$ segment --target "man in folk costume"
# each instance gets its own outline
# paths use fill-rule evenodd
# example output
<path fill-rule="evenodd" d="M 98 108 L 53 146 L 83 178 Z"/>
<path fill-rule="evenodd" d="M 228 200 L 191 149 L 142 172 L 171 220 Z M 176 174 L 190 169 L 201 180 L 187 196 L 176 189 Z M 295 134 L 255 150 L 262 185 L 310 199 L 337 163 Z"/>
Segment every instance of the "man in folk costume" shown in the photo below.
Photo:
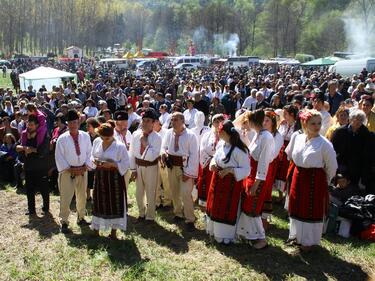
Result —
<path fill-rule="evenodd" d="M 74 110 L 70 110 L 67 115 L 68 131 L 62 134 L 58 139 L 56 145 L 55 158 L 58 171 L 59 172 L 58 183 L 60 191 L 60 205 L 61 231 L 64 233 L 69 233 L 68 222 L 70 211 L 70 205 L 74 194 L 76 195 L 76 199 L 78 218 L 77 222 L 79 226 L 88 225 L 84 218 L 86 214 L 86 198 L 87 176 L 87 170 L 93 168 L 93 164 L 90 159 L 92 146 L 89 135 L 85 132 L 79 130 L 79 114 Z"/>
<path fill-rule="evenodd" d="M 153 221 L 155 218 L 155 206 L 158 172 L 159 167 L 158 165 L 162 140 L 159 134 L 153 130 L 154 123 L 157 118 L 153 109 L 147 109 L 142 116 L 142 129 L 135 131 L 130 146 L 130 167 L 132 171 L 132 179 L 136 179 L 136 198 L 139 211 L 139 220 L 144 220 Z M 145 202 L 145 195 L 147 200 L 147 205 Z"/>
<path fill-rule="evenodd" d="M 182 220 L 184 216 L 188 232 L 196 230 L 194 224 L 195 220 L 193 199 L 191 193 L 193 189 L 194 180 L 198 174 L 199 157 L 198 156 L 198 146 L 196 137 L 191 131 L 185 127 L 184 122 L 185 122 L 183 113 L 178 112 L 174 112 L 171 119 L 172 128 L 168 130 L 162 144 L 162 163 L 169 168 L 168 173 L 174 209 L 175 219 L 177 221 Z"/>
<path fill-rule="evenodd" d="M 129 152 L 130 144 L 132 140 L 132 135 L 130 131 L 128 129 L 128 113 L 124 111 L 116 111 L 114 114 L 115 125 L 114 138 L 118 141 L 124 143 L 127 149 L 128 154 Z M 125 180 L 126 188 L 128 188 L 131 176 L 131 170 L 127 170 L 125 174 Z"/>
<path fill-rule="evenodd" d="M 159 171 L 158 182 L 156 192 L 156 208 L 170 208 L 172 204 L 171 194 L 169 185 L 168 174 L 168 168 L 162 165 L 161 161 L 159 161 Z M 165 136 L 168 129 L 162 127 L 160 120 L 155 120 L 154 125 L 154 131 L 158 133 L 160 136 L 162 140 L 163 140 Z M 163 186 L 163 191 L 161 187 L 161 186 Z"/>

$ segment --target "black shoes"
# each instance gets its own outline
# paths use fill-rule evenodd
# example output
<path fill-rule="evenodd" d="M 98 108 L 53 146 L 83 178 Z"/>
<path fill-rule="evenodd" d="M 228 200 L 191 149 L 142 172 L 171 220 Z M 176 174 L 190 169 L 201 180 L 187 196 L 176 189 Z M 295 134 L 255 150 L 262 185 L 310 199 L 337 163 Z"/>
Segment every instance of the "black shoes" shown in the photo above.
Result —
<path fill-rule="evenodd" d="M 174 216 L 173 220 L 175 221 L 173 222 L 177 222 L 176 223 L 184 221 L 184 218 L 178 216 Z"/>
<path fill-rule="evenodd" d="M 186 223 L 186 231 L 189 232 L 194 232 L 196 229 L 194 223 L 190 222 L 192 223 Z"/>
<path fill-rule="evenodd" d="M 62 223 L 61 228 L 61 233 L 66 234 L 72 233 L 70 232 L 72 231 L 68 228 L 68 224 L 64 223 Z"/>
<path fill-rule="evenodd" d="M 87 226 L 91 224 L 84 219 L 78 219 L 77 221 L 77 225 L 82 226 Z"/>

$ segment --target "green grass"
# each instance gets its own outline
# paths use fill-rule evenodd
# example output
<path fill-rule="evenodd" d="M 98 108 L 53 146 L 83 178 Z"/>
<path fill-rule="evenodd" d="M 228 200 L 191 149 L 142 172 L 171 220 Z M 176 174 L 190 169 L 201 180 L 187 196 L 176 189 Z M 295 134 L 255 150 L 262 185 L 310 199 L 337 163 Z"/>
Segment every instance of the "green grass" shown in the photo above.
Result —
<path fill-rule="evenodd" d="M 163 211 L 157 212 L 157 225 L 136 224 L 137 210 L 134 195 L 134 186 L 130 185 L 130 205 L 127 233 L 121 233 L 121 241 L 113 241 L 106 237 L 110 233 L 105 233 L 99 238 L 93 236 L 88 228 L 80 229 L 75 223 L 75 213 L 70 217 L 73 234 L 65 236 L 59 233 L 58 218 L 59 199 L 56 195 L 51 197 L 52 217 L 30 219 L 24 215 L 26 208 L 26 196 L 8 187 L 4 190 L 0 190 L 0 280 L 365 280 L 374 273 L 375 263 L 375 244 L 353 238 L 347 239 L 331 236 L 324 237 L 322 247 L 310 253 L 300 253 L 297 249 L 283 244 L 288 234 L 288 226 L 285 212 L 277 205 L 271 229 L 267 234 L 269 243 L 268 249 L 258 251 L 243 243 L 228 246 L 220 245 L 212 241 L 204 232 L 203 213 L 196 210 L 198 231 L 192 234 L 185 231 L 183 225 L 175 225 L 172 221 L 173 214 Z M 38 195 L 37 207 L 41 204 Z"/>
<path fill-rule="evenodd" d="M 10 74 L 8 71 L 6 78 L 3 78 L 3 75 L 1 71 L 0 76 L 0 88 L 9 88 L 13 89 L 13 86 L 10 78 Z"/>

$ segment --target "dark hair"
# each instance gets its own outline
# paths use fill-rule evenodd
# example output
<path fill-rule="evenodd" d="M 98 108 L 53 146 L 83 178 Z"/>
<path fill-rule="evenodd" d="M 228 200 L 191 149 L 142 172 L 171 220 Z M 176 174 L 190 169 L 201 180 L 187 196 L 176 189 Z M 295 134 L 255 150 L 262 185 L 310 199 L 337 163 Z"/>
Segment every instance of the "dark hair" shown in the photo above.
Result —
<path fill-rule="evenodd" d="M 293 115 L 295 120 L 296 118 L 297 120 L 298 112 L 298 108 L 295 106 L 291 104 L 287 105 L 286 105 L 282 108 L 287 112 L 288 112 L 289 115 Z"/>
<path fill-rule="evenodd" d="M 263 123 L 265 115 L 264 111 L 261 109 L 257 109 L 257 110 L 250 112 L 249 117 L 249 122 L 255 124 L 253 125 L 257 125 L 259 127 L 263 127 Z"/>
<path fill-rule="evenodd" d="M 87 119 L 86 122 L 88 124 L 90 124 L 93 128 L 97 128 L 101 125 L 100 124 L 96 118 L 95 117 L 91 117 Z"/>
<path fill-rule="evenodd" d="M 98 134 L 103 137 L 112 137 L 114 134 L 114 129 L 111 124 L 107 123 L 103 123 L 96 129 Z"/>
<path fill-rule="evenodd" d="M 362 103 L 366 101 L 368 101 L 371 105 L 372 106 L 374 105 L 374 101 L 371 96 L 367 95 L 362 95 L 361 97 Z"/>
<path fill-rule="evenodd" d="M 107 124 L 110 124 L 114 129 L 116 126 L 116 124 L 114 120 L 111 119 L 107 121 Z"/>
<path fill-rule="evenodd" d="M 32 114 L 28 116 L 28 120 L 29 124 L 31 122 L 37 124 L 35 125 L 39 125 L 39 122 L 37 116 L 33 114 Z"/>
<path fill-rule="evenodd" d="M 275 112 L 273 111 L 275 110 L 269 109 L 265 109 L 265 116 L 266 116 L 271 119 L 272 125 L 272 129 L 271 127 L 272 132 L 271 132 L 273 136 L 275 136 L 278 130 L 277 129 L 277 116 Z"/>
<path fill-rule="evenodd" d="M 37 111 L 37 108 L 35 104 L 33 103 L 29 103 L 26 105 L 26 109 L 29 111 Z"/>
<path fill-rule="evenodd" d="M 66 124 L 66 119 L 63 113 L 61 113 L 61 112 L 57 114 L 55 118 L 55 121 L 59 120 L 62 122 L 60 123 Z"/>
<path fill-rule="evenodd" d="M 101 124 L 106 123 L 106 120 L 104 116 L 102 115 L 101 115 L 97 117 L 97 121 Z"/>
<path fill-rule="evenodd" d="M 222 130 L 226 132 L 229 136 L 230 137 L 229 142 L 231 145 L 231 147 L 228 153 L 224 159 L 223 158 L 224 163 L 228 163 L 231 157 L 231 155 L 235 147 L 237 147 L 241 150 L 246 153 L 248 153 L 248 149 L 247 147 L 242 141 L 239 134 L 235 128 L 232 122 L 233 121 L 228 120 L 223 123 L 223 125 Z"/>

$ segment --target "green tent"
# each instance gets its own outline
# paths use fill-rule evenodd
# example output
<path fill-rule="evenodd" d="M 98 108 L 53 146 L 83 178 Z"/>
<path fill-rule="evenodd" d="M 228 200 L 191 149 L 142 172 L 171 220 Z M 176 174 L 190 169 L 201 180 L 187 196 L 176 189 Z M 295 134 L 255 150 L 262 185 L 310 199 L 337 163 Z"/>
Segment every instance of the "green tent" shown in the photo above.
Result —
<path fill-rule="evenodd" d="M 320 58 L 301 64 L 303 66 L 323 66 L 332 65 L 336 63 L 337 61 L 342 60 L 341 58 L 330 56 L 332 57 L 328 57 Z"/>

